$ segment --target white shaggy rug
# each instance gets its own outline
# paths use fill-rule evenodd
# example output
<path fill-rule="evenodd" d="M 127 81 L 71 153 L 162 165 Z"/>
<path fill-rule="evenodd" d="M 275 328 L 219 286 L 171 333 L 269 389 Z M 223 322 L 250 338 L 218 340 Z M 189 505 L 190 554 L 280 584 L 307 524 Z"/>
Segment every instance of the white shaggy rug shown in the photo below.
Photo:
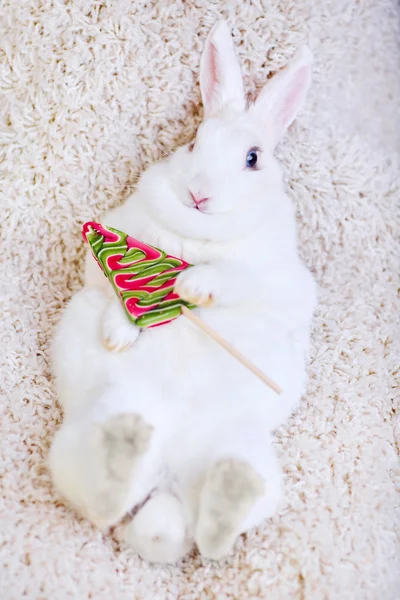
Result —
<path fill-rule="evenodd" d="M 398 376 L 399 372 L 399 306 L 396 302 L 399 266 L 400 126 L 400 10 L 397 0 L 253 0 L 249 1 L 119 0 L 3 0 L 0 4 L 0 198 L 1 214 L 0 293 L 1 412 L 0 593 L 2 600 L 32 599 L 161 600 L 251 599 L 288 600 L 398 600 L 400 596 L 400 518 L 398 445 L 400 436 Z M 141 168 L 178 144 L 189 141 L 199 120 L 199 60 L 205 36 L 220 14 L 231 23 L 249 92 L 253 92 L 307 40 L 316 54 L 314 85 L 306 109 L 279 150 L 297 211 L 301 252 L 320 284 L 320 305 L 314 321 L 309 390 L 294 418 L 277 433 L 277 447 L 286 471 L 286 490 L 277 516 L 239 542 L 233 557 L 220 566 L 204 563 L 194 554 L 177 567 L 151 567 L 77 517 L 52 490 L 45 464 L 50 441 L 61 420 L 49 368 L 49 340 L 64 305 L 80 284 L 83 252 L 80 225 L 122 201 L 130 191 Z"/>

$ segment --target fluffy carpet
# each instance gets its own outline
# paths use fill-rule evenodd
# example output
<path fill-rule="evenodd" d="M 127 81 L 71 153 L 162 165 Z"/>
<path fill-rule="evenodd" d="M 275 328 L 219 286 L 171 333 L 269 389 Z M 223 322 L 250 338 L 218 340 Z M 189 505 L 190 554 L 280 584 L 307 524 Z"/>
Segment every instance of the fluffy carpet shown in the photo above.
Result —
<path fill-rule="evenodd" d="M 0 361 L 1 416 L 0 591 L 1 599 L 170 599 L 369 600 L 397 600 L 400 596 L 400 521 L 398 445 L 400 441 L 398 370 L 399 361 L 397 288 L 399 263 L 400 49 L 399 7 L 397 0 L 253 0 L 249 1 L 119 0 L 2 0 L 0 24 L 0 92 L 1 294 Z M 282 66 L 300 44 L 307 40 L 316 55 L 314 84 L 305 109 L 279 150 L 291 195 L 297 207 L 300 251 L 320 284 L 320 305 L 314 320 L 309 389 L 296 415 L 276 435 L 277 448 L 287 476 L 279 514 L 238 543 L 234 556 L 221 565 L 206 564 L 195 553 L 175 568 L 151 567 L 77 516 L 53 492 L 45 466 L 49 445 L 62 417 L 56 401 L 49 365 L 49 342 L 64 305 L 81 283 L 83 247 L 79 231 L 83 223 L 124 200 L 144 166 L 192 137 L 201 116 L 198 80 L 200 54 L 207 32 L 220 15 L 227 19 L 232 27 L 248 90 L 252 95 L 273 71 Z"/>

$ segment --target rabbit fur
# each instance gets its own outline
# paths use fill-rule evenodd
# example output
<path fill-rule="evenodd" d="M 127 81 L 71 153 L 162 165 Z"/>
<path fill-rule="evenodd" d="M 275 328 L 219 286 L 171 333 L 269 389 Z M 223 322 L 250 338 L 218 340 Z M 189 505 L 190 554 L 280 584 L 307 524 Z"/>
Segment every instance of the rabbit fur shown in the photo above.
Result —
<path fill-rule="evenodd" d="M 274 149 L 303 104 L 311 78 L 311 52 L 306 47 L 299 50 L 287 67 L 271 77 L 255 102 L 246 106 L 241 74 L 229 28 L 221 21 L 211 31 L 202 54 L 200 79 L 205 118 L 194 141 L 144 172 L 134 193 L 123 205 L 106 214 L 101 221 L 195 265 L 179 275 L 175 290 L 186 300 L 198 304 L 197 314 L 284 388 L 279 397 L 183 316 L 165 326 L 141 331 L 127 319 L 111 287 L 89 253 L 86 265 L 85 285 L 70 301 L 57 328 L 53 345 L 53 369 L 65 419 L 51 446 L 50 465 L 54 485 L 74 508 L 102 530 L 113 527 L 118 538 L 131 545 L 140 556 L 152 562 L 176 562 L 195 544 L 203 556 L 217 561 L 231 552 L 237 537 L 273 514 L 279 502 L 282 473 L 270 439 L 273 431 L 292 413 L 306 387 L 305 359 L 309 345 L 309 328 L 316 301 L 316 287 L 312 276 L 298 257 L 294 209 L 284 189 Z M 122 519 L 135 506 L 139 508 L 130 520 Z M 249 167 L 248 158 L 257 159 L 256 165 Z"/>

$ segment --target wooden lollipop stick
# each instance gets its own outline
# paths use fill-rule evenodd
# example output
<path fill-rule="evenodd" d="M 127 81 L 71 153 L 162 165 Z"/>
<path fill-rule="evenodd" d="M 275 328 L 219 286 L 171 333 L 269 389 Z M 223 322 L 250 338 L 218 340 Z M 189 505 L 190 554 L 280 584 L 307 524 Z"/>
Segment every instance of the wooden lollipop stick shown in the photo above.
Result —
<path fill-rule="evenodd" d="M 229 353 L 240 362 L 256 376 L 279 395 L 284 391 L 271 379 L 267 377 L 264 373 L 235 348 L 230 344 L 196 315 L 189 309 L 185 306 L 181 307 L 182 314 L 194 323 L 212 338 Z"/>

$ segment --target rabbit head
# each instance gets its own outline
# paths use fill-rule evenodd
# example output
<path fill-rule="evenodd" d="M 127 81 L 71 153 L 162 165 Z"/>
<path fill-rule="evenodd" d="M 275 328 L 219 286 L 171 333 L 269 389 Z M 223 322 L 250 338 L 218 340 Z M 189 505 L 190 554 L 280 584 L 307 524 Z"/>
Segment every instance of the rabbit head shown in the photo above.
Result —
<path fill-rule="evenodd" d="M 229 30 L 225 22 L 218 22 L 212 30 L 207 40 L 201 61 L 200 84 L 204 110 L 204 119 L 193 142 L 179 149 L 168 159 L 150 168 L 142 177 L 140 185 L 152 216 L 164 227 L 185 238 L 213 241 L 231 240 L 247 234 L 267 220 L 282 197 L 282 187 L 280 169 L 273 155 L 274 149 L 302 106 L 311 80 L 312 53 L 307 47 L 301 48 L 288 65 L 269 80 L 254 103 L 246 105 L 240 69 Z"/>

